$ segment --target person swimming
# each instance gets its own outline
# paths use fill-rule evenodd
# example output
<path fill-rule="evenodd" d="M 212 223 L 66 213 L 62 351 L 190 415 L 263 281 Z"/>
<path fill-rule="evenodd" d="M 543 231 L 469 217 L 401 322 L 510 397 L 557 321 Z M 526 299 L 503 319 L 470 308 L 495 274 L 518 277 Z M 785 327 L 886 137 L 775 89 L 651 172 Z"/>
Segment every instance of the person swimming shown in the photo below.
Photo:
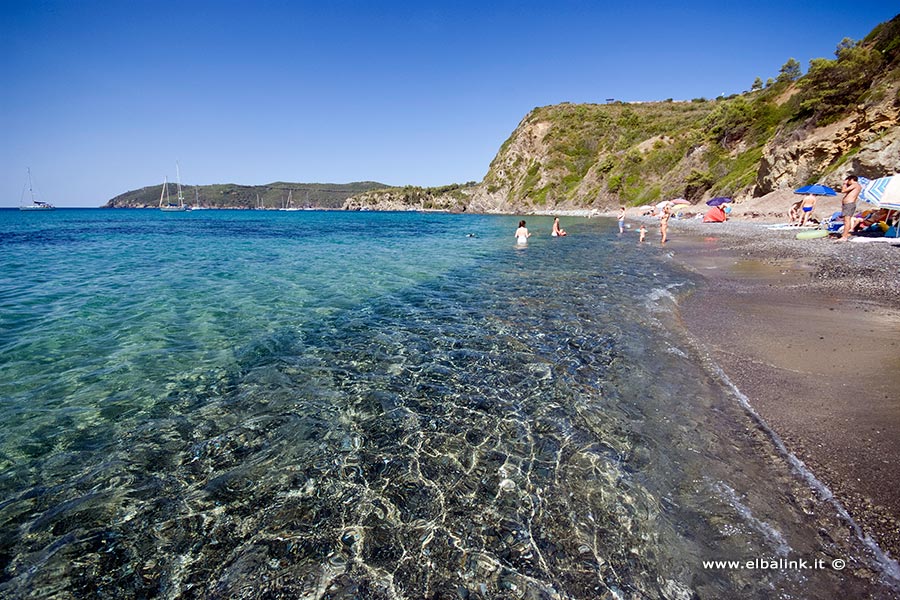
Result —
<path fill-rule="evenodd" d="M 515 237 L 517 238 L 517 245 L 526 245 L 528 238 L 531 234 L 526 227 L 526 220 L 520 220 L 518 228 L 515 233 Z"/>

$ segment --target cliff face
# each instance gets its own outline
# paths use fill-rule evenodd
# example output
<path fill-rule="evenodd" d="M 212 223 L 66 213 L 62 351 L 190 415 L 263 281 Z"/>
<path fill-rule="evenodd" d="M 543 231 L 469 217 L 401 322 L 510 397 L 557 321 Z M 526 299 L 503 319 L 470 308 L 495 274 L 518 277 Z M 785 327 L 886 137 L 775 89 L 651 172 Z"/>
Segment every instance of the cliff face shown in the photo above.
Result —
<path fill-rule="evenodd" d="M 683 195 L 685 187 L 683 173 L 689 175 L 707 153 L 705 144 L 696 134 L 695 127 L 713 110 L 710 102 L 664 102 L 639 104 L 583 105 L 564 104 L 535 109 L 524 119 L 499 151 L 482 183 L 473 195 L 470 210 L 508 212 L 513 211 L 604 207 L 621 202 L 632 204 L 653 202 L 663 196 Z"/>
<path fill-rule="evenodd" d="M 781 189 L 792 189 L 808 183 L 822 182 L 837 186 L 850 172 L 872 178 L 900 172 L 900 83 L 883 86 L 877 100 L 855 106 L 837 120 L 823 125 L 791 118 L 791 106 L 800 92 L 797 86 L 778 95 L 755 92 L 735 98 L 689 103 L 655 103 L 621 106 L 597 105 L 560 105 L 536 109 L 521 122 L 495 158 L 486 177 L 472 195 L 469 211 L 502 212 L 581 208 L 608 208 L 620 205 L 641 205 L 681 196 L 695 202 L 722 195 L 740 198 L 758 197 Z M 744 122 L 733 115 L 746 108 L 755 115 Z M 769 117 L 780 112 L 787 116 L 773 123 Z M 598 123 L 611 122 L 612 128 Z"/>
<path fill-rule="evenodd" d="M 891 86 L 886 100 L 870 105 L 859 105 L 839 121 L 822 127 L 782 132 L 766 144 L 759 166 L 757 180 L 752 193 L 758 196 L 811 181 L 826 180 L 834 184 L 850 173 L 875 178 L 900 172 L 900 86 L 895 83 Z"/>

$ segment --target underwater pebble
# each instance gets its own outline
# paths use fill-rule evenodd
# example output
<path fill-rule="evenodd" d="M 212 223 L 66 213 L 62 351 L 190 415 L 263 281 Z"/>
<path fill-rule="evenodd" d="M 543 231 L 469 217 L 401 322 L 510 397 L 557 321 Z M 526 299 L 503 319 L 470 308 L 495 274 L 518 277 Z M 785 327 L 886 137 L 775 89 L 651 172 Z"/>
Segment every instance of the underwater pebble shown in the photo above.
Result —
<path fill-rule="evenodd" d="M 516 483 L 510 479 L 503 479 L 499 484 L 500 490 L 508 492 L 516 489 Z"/>

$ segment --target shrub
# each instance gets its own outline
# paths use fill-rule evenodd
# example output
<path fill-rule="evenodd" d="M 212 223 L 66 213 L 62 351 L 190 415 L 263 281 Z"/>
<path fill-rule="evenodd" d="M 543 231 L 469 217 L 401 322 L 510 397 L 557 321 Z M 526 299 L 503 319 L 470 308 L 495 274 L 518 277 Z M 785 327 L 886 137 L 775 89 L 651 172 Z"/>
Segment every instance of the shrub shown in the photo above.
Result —
<path fill-rule="evenodd" d="M 868 91 L 870 83 L 878 71 L 882 63 L 881 53 L 876 50 L 850 43 L 845 39 L 838 47 L 836 52 L 837 58 L 833 60 L 819 58 L 811 60 L 809 72 L 801 83 L 802 89 L 798 95 L 800 116 L 810 116 L 814 123 L 828 122 L 839 115 L 848 107 L 856 105 Z"/>

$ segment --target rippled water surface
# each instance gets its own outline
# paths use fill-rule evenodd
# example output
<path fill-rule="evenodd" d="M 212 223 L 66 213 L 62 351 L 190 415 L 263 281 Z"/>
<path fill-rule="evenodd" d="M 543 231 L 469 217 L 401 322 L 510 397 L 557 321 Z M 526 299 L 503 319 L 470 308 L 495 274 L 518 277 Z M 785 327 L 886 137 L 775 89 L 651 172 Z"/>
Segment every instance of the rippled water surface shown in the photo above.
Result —
<path fill-rule="evenodd" d="M 798 467 L 779 451 L 777 440 L 741 406 L 741 396 L 679 326 L 676 298 L 693 286 L 654 243 L 640 246 L 602 219 L 566 221 L 569 238 L 549 238 L 551 218 L 529 217 L 534 236 L 525 249 L 513 246 L 517 218 L 444 214 L 220 211 L 195 212 L 60 210 L 45 215 L 0 210 L 0 596 L 45 598 L 757 598 L 895 597 L 890 567 Z M 822 561 L 823 568 L 768 567 L 760 561 Z M 741 568 L 702 565 L 708 560 L 740 560 Z"/>

